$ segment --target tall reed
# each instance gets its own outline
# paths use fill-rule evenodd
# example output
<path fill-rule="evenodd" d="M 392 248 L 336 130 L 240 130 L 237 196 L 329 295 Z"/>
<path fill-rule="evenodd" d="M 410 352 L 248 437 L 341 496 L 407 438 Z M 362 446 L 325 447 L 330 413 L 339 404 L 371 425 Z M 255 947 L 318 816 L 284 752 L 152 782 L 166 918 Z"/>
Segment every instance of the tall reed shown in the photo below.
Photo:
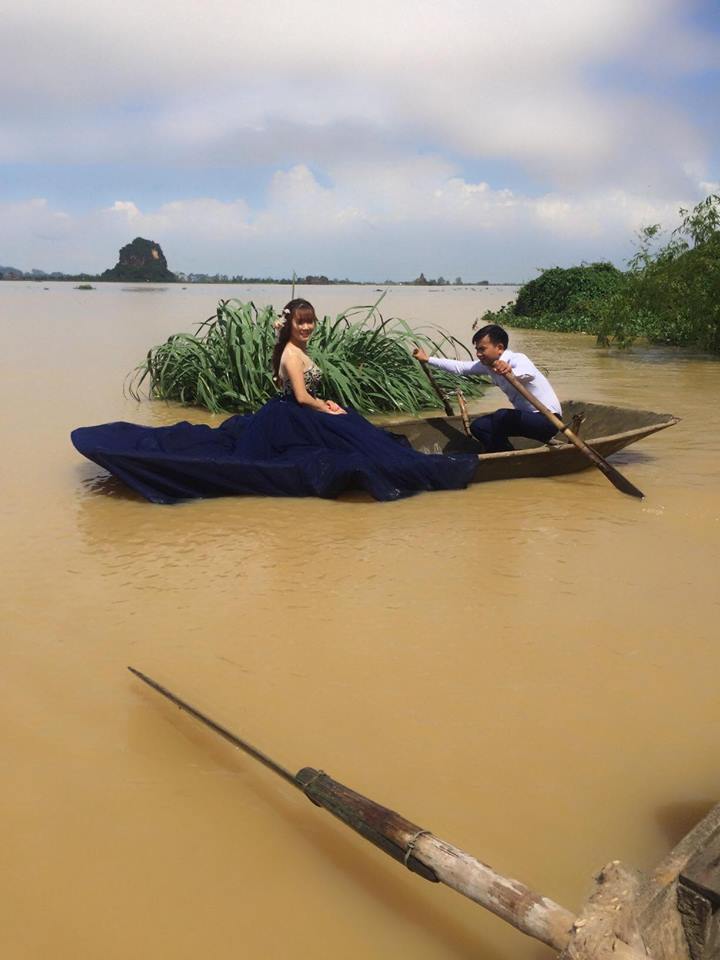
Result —
<path fill-rule="evenodd" d="M 200 324 L 196 334 L 173 334 L 166 342 L 150 349 L 144 361 L 129 376 L 129 393 L 139 400 L 142 386 L 147 379 L 149 397 L 204 407 L 213 412 L 254 412 L 278 391 L 273 381 L 270 361 L 275 339 L 276 314 L 271 306 L 259 309 L 251 302 L 220 300 L 215 314 Z M 366 413 L 406 411 L 412 413 L 437 407 L 438 402 L 417 362 L 410 355 L 415 343 L 430 353 L 444 355 L 447 350 L 469 353 L 461 343 L 437 326 L 422 332 L 414 331 L 402 318 L 383 319 L 375 306 L 352 308 L 333 318 L 326 316 L 319 320 L 308 350 L 323 372 L 323 396 Z M 468 398 L 483 393 L 482 381 L 472 378 L 459 378 L 437 370 L 436 377 L 441 387 L 451 390 L 460 383 Z"/>

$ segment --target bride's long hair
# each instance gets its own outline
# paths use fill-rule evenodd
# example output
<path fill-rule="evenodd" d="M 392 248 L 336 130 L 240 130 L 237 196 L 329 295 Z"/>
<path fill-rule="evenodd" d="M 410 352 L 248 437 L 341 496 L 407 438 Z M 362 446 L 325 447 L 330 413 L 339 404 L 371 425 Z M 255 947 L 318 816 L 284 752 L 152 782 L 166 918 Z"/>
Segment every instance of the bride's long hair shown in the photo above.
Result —
<path fill-rule="evenodd" d="M 275 381 L 279 381 L 279 372 L 282 353 L 290 338 L 293 317 L 300 310 L 311 311 L 313 320 L 317 324 L 317 319 L 313 305 L 303 298 L 295 298 L 286 304 L 280 315 L 285 320 L 277 333 L 277 341 L 273 350 L 272 363 L 273 377 Z"/>

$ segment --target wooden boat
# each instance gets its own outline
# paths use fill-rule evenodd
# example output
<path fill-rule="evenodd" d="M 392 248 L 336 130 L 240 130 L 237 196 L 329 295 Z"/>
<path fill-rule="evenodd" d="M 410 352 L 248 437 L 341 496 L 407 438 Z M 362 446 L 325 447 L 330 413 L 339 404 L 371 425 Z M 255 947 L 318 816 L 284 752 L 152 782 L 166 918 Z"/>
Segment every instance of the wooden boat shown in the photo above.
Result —
<path fill-rule="evenodd" d="M 410 419 L 388 425 L 388 429 L 405 436 L 416 450 L 428 453 L 478 452 L 478 466 L 473 482 L 559 475 L 581 471 L 593 466 L 587 457 L 560 434 L 546 445 L 522 437 L 512 441 L 516 450 L 498 453 L 481 453 L 479 444 L 465 434 L 461 416 Z M 565 424 L 580 423 L 573 431 L 605 458 L 650 435 L 678 423 L 678 418 L 668 414 L 572 400 L 563 403 L 563 416 Z"/>

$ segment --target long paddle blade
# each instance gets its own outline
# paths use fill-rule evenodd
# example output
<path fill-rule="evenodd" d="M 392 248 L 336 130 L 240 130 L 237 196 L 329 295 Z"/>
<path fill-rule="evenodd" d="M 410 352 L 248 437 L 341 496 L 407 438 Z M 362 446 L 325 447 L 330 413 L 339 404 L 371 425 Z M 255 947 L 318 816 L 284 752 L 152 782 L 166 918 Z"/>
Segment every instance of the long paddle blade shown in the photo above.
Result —
<path fill-rule="evenodd" d="M 590 459 L 605 475 L 616 488 L 627 495 L 640 499 L 644 499 L 644 494 L 630 481 L 595 450 L 580 440 L 581 446 L 577 445 L 583 452 L 591 454 Z M 567 430 L 565 432 L 569 439 L 571 431 Z"/>

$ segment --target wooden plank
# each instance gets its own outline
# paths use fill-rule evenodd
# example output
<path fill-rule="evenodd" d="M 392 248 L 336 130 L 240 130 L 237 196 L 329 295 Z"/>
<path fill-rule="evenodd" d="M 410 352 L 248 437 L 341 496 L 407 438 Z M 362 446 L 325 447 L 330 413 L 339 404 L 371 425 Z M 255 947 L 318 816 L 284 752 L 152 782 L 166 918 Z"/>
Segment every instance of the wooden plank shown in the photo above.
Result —
<path fill-rule="evenodd" d="M 707 953 L 707 946 L 713 931 L 713 908 L 709 901 L 699 893 L 688 887 L 678 883 L 677 890 L 677 908 L 682 920 L 682 924 L 690 960 L 710 960 L 711 954 Z"/>
<path fill-rule="evenodd" d="M 720 826 L 709 833 L 704 834 L 702 843 L 680 871 L 677 894 L 677 905 L 681 916 L 690 954 L 692 960 L 709 960 L 720 937 L 720 836 Z"/>
<path fill-rule="evenodd" d="M 717 804 L 676 846 L 671 852 L 652 872 L 639 898 L 638 905 L 641 927 L 646 942 L 656 960 L 709 960 L 719 955 L 713 952 L 720 936 L 718 929 L 718 912 L 709 897 L 684 880 L 685 873 L 695 879 L 697 886 L 710 892 L 710 888 L 715 889 L 716 880 L 710 875 L 720 839 L 720 804 Z"/>
<path fill-rule="evenodd" d="M 670 853 L 652 872 L 643 896 L 646 905 L 650 903 L 654 896 L 678 878 L 688 867 L 691 861 L 705 850 L 716 843 L 716 839 L 720 834 L 720 802 L 710 809 L 706 815 L 673 849 Z"/>
<path fill-rule="evenodd" d="M 680 882 L 698 892 L 713 904 L 714 908 L 720 907 L 720 828 L 691 859 L 680 873 Z"/>

